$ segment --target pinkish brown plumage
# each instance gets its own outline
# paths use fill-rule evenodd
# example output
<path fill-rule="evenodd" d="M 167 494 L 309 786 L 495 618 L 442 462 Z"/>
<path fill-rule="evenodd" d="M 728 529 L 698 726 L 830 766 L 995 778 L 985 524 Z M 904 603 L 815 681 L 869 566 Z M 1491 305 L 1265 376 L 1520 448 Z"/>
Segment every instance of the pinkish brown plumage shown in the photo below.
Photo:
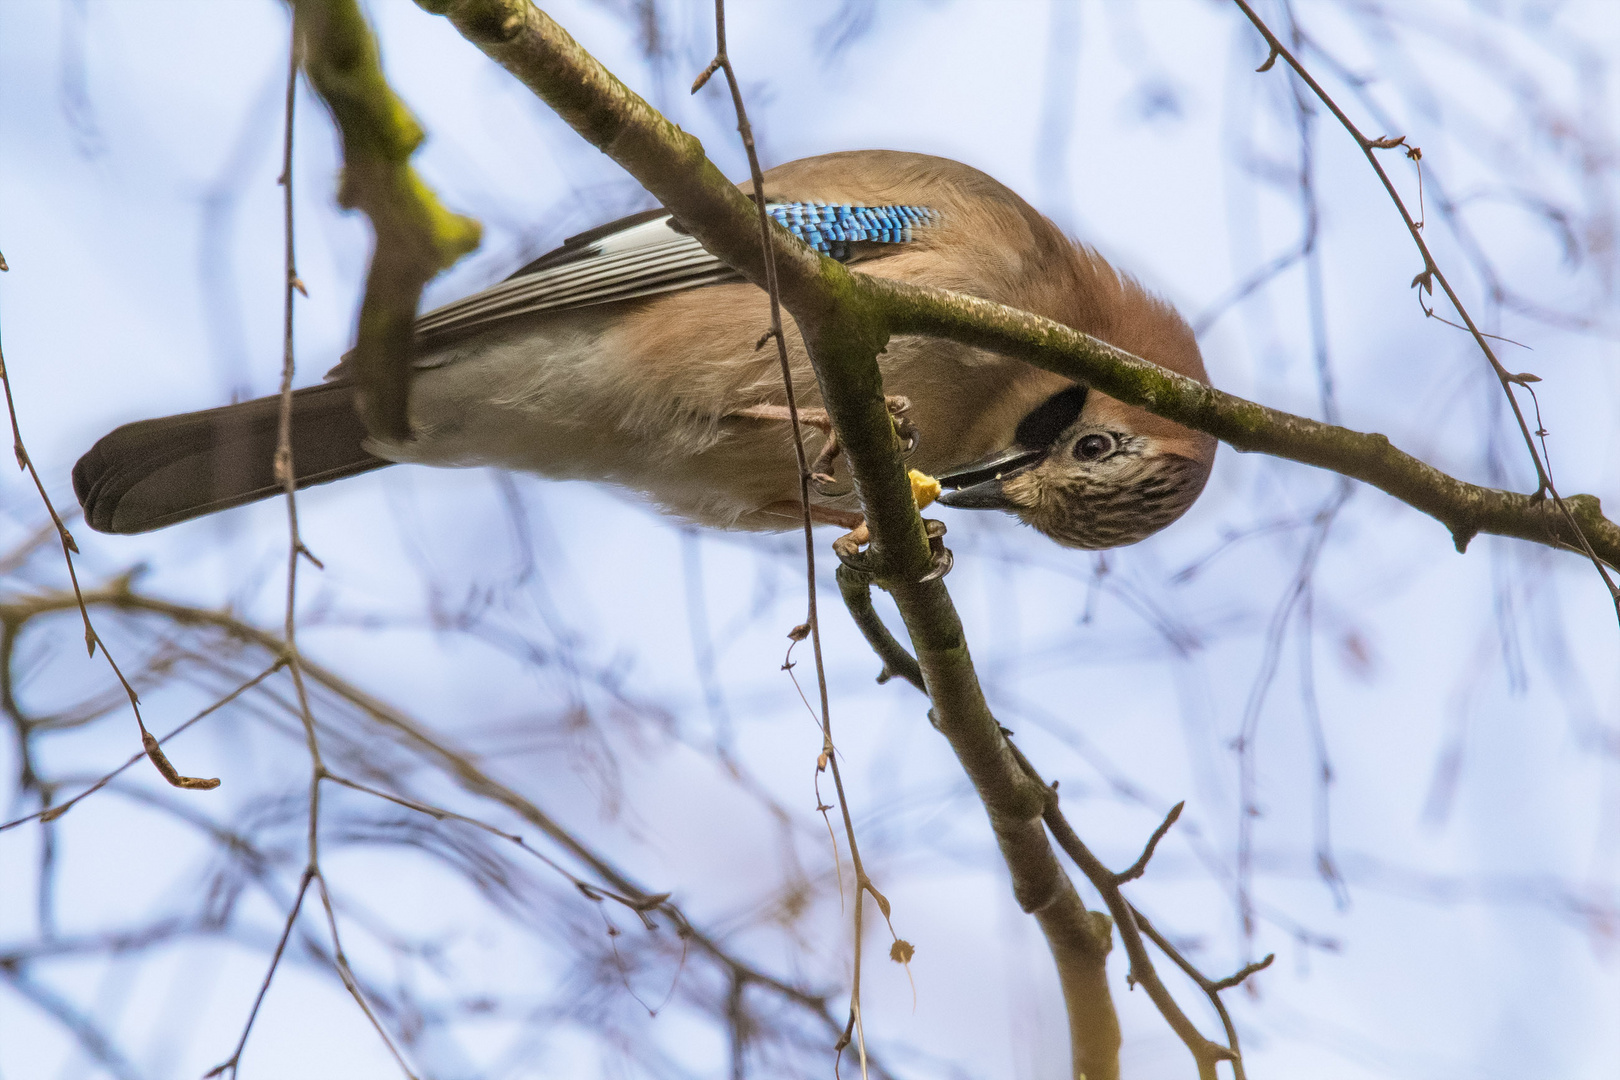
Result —
<path fill-rule="evenodd" d="M 686 520 L 723 528 L 791 528 L 800 488 L 787 424 L 760 418 L 785 401 L 775 356 L 755 346 L 768 322 L 767 299 L 655 216 L 598 234 L 544 258 L 497 287 L 424 316 L 409 443 L 364 442 L 356 424 L 334 419 L 347 373 L 299 399 L 322 407 L 320 426 L 294 424 L 306 445 L 294 460 L 322 462 L 314 483 L 395 460 L 444 465 L 492 465 L 627 487 Z M 1214 440 L 1028 365 L 954 342 L 897 336 L 879 359 L 886 393 L 906 397 L 921 440 L 911 465 L 943 477 L 987 455 L 1019 460 L 996 476 L 981 470 L 946 503 L 1007 509 L 1062 544 L 1098 548 L 1133 542 L 1168 524 L 1197 498 L 1213 458 Z M 1061 232 L 1014 193 L 977 170 L 946 159 L 886 151 L 860 151 L 803 159 L 766 173 L 768 202 L 927 207 L 936 215 L 902 242 L 853 242 L 851 260 L 861 272 L 967 293 L 1052 318 L 1191 377 L 1206 379 L 1194 337 L 1175 311 Z M 269 404 L 253 403 L 125 427 L 105 438 L 74 472 L 92 526 L 136 532 L 275 492 L 250 469 L 225 488 L 218 453 L 256 454 Z M 789 357 L 803 406 L 819 405 L 814 373 L 790 323 Z M 857 509 L 848 493 L 819 499 L 829 512 Z M 168 445 L 168 459 L 148 468 L 127 448 L 149 456 Z M 187 437 L 191 457 L 172 452 Z"/>

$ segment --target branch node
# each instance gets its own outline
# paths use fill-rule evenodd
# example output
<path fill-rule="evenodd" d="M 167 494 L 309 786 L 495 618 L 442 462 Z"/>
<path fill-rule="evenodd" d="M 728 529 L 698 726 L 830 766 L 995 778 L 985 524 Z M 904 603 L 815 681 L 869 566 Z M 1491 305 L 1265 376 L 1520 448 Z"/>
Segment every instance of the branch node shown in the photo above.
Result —
<path fill-rule="evenodd" d="M 717 55 L 693 82 L 691 89 L 692 94 L 699 92 L 708 82 L 714 74 L 720 70 L 724 61 L 721 55 Z M 766 338 L 762 338 L 758 347 L 762 347 Z"/>

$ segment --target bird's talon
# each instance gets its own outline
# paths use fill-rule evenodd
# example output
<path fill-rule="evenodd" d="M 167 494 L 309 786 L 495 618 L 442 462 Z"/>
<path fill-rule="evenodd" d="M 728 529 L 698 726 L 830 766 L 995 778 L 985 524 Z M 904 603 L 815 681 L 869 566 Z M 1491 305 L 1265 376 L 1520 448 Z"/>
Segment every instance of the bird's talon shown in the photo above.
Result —
<path fill-rule="evenodd" d="M 835 554 L 844 565 L 857 572 L 868 575 L 874 574 L 870 559 L 870 553 L 860 549 L 870 541 L 870 534 L 866 524 L 862 522 L 859 526 L 834 541 L 832 546 Z"/>
<path fill-rule="evenodd" d="M 830 473 L 813 472 L 810 478 L 811 484 L 819 495 L 829 498 L 835 498 L 849 493 L 847 489 L 843 490 L 836 488 L 837 478 Z"/>
<path fill-rule="evenodd" d="M 941 578 L 950 572 L 954 563 L 953 553 L 945 547 L 943 539 L 947 531 L 944 523 L 934 519 L 924 519 L 925 530 L 929 541 L 932 569 L 918 581 L 924 582 Z"/>
<path fill-rule="evenodd" d="M 908 455 L 915 451 L 919 441 L 918 428 L 904 415 L 911 409 L 911 403 L 908 398 L 898 395 L 885 396 L 885 404 L 893 422 L 897 433 L 903 444 L 903 452 Z"/>

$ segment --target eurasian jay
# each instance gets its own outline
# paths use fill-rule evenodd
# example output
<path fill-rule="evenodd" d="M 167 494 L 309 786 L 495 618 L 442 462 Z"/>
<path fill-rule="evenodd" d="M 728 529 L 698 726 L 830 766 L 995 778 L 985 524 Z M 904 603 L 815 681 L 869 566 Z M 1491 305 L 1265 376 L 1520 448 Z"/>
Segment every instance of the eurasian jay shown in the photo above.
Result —
<path fill-rule="evenodd" d="M 575 236 L 499 284 L 421 316 L 410 402 L 413 439 L 393 442 L 369 438 L 354 408 L 355 388 L 342 362 L 323 384 L 293 393 L 292 448 L 299 486 L 322 483 L 399 461 L 450 466 L 489 465 L 619 485 L 692 522 L 726 529 L 793 529 L 800 517 L 798 477 L 776 352 L 756 345 L 769 322 L 767 296 L 707 252 L 664 210 L 650 210 Z M 918 436 L 911 464 L 955 489 L 939 500 L 949 506 L 1008 510 L 1065 546 L 1096 549 L 1135 543 L 1177 519 L 1199 495 L 1212 466 L 1214 439 L 1019 361 L 937 338 L 899 337 L 879 358 L 884 386 Z M 859 151 L 804 158 L 765 173 L 769 213 L 818 250 L 870 274 L 967 293 L 1046 316 L 1187 376 L 1208 381 L 1193 334 L 1174 309 L 1061 232 L 1013 192 L 979 171 L 948 159 L 888 151 Z M 272 471 L 280 398 L 270 397 L 205 411 L 123 425 L 100 440 L 76 465 L 72 478 L 88 524 L 103 532 L 138 533 L 280 493 Z M 826 428 L 806 351 L 789 325 L 789 353 L 806 418 Z M 823 521 L 859 520 L 854 495 L 823 487 L 812 508 Z"/>

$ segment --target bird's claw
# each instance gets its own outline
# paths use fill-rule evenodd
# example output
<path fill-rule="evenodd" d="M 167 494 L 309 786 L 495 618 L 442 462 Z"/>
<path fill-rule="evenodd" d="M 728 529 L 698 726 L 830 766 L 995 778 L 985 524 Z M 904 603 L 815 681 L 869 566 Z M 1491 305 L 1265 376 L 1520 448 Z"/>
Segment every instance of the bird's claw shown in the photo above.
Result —
<path fill-rule="evenodd" d="M 844 566 L 864 575 L 873 576 L 876 572 L 871 562 L 870 551 L 862 551 L 861 548 L 870 542 L 870 532 L 864 520 L 859 526 L 834 541 L 832 546 L 835 554 Z"/>
<path fill-rule="evenodd" d="M 946 527 L 942 521 L 924 518 L 924 523 L 930 546 L 931 570 L 919 579 L 919 583 L 941 578 L 950 572 L 954 564 L 954 555 L 944 544 L 944 537 L 946 533 Z"/>
<path fill-rule="evenodd" d="M 824 422 L 815 425 L 826 434 L 826 439 L 810 469 L 812 483 L 820 494 L 829 497 L 848 493 L 831 488 L 836 482 L 835 468 L 842 450 L 839 440 L 823 410 L 800 410 L 801 420 L 809 414 Z M 917 449 L 920 439 L 918 428 L 905 415 L 911 407 L 910 399 L 899 395 L 887 395 L 885 405 L 903 447 L 904 455 L 909 456 Z M 757 417 L 776 406 L 756 406 L 746 414 Z"/>
<path fill-rule="evenodd" d="M 912 406 L 908 398 L 898 395 L 885 396 L 885 403 L 898 436 L 902 442 L 904 455 L 909 456 L 918 448 L 920 440 L 919 428 L 905 415 Z"/>
<path fill-rule="evenodd" d="M 881 584 L 877 569 L 872 562 L 870 549 L 862 550 L 870 541 L 869 529 L 864 522 L 853 530 L 833 542 L 833 551 L 842 564 L 851 570 L 875 579 Z M 949 573 L 954 563 L 954 555 L 944 544 L 946 528 L 943 522 L 932 519 L 923 519 L 930 549 L 930 570 L 918 579 L 918 583 L 939 579 Z"/>
<path fill-rule="evenodd" d="M 835 462 L 841 451 L 836 434 L 829 431 L 825 444 L 810 468 L 811 481 L 819 493 L 825 496 L 832 496 L 846 493 L 833 490 L 832 486 L 837 482 L 834 474 Z"/>

